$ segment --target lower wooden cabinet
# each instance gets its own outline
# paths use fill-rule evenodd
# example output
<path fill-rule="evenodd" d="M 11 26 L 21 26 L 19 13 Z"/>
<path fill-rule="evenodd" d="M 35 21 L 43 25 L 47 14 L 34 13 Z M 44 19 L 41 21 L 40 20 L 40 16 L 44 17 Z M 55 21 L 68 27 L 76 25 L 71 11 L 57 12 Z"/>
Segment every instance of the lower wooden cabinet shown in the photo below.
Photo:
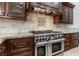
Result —
<path fill-rule="evenodd" d="M 64 37 L 65 35 L 64 47 L 64 49 L 65 51 L 70 49 L 70 34 L 65 34 Z"/>
<path fill-rule="evenodd" d="M 13 56 L 32 56 L 32 51 L 29 51 L 25 50 L 20 52 L 14 53 L 10 54 Z"/>
<path fill-rule="evenodd" d="M 0 56 L 7 56 L 7 49 L 5 45 L 6 45 L 6 41 L 1 44 L 0 45 Z"/>
<path fill-rule="evenodd" d="M 8 39 L 5 41 L 6 43 L 1 45 L 0 48 L 0 56 L 6 56 L 4 55 L 9 56 L 32 56 L 33 54 L 33 50 L 34 52 L 33 47 L 33 42 L 32 37 L 29 37 L 25 38 L 14 38 Z"/>
<path fill-rule="evenodd" d="M 31 37 L 27 37 L 29 38 L 21 38 L 9 39 L 7 41 L 8 45 L 7 50 L 8 48 L 8 55 L 21 56 L 32 56 L 33 54 L 33 42 Z"/>
<path fill-rule="evenodd" d="M 69 33 L 64 35 L 66 39 L 64 42 L 64 51 L 66 51 L 70 49 L 78 46 L 78 42 L 77 33 Z"/>

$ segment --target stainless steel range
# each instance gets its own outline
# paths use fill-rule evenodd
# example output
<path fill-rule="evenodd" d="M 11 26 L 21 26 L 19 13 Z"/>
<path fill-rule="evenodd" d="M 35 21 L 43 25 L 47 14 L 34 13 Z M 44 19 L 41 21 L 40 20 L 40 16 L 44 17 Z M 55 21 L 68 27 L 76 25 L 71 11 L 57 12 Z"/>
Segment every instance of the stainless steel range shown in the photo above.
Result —
<path fill-rule="evenodd" d="M 64 37 L 63 33 L 55 31 L 48 30 L 46 31 L 33 31 L 31 32 L 35 35 L 34 36 L 35 50 L 35 55 L 38 56 L 51 56 L 56 55 L 64 51 Z"/>

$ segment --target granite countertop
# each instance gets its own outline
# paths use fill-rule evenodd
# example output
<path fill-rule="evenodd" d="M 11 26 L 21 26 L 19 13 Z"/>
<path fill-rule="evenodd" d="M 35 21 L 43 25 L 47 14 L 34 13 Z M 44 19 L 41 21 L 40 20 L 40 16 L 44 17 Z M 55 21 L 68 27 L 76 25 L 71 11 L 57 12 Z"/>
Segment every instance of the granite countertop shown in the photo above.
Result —
<path fill-rule="evenodd" d="M 4 33 L 6 34 L 2 33 L 0 34 L 0 38 L 5 39 L 11 38 L 15 38 L 28 37 L 32 37 L 34 35 L 31 33 L 15 33 L 17 34 L 11 33 Z"/>
<path fill-rule="evenodd" d="M 17 32 L 13 33 L 0 33 L 0 44 L 3 42 L 7 39 L 16 38 L 29 37 L 33 37 L 33 34 L 29 32 L 22 32 L 16 33 Z M 75 30 L 71 31 L 73 30 L 70 30 L 66 31 L 60 31 L 65 34 L 70 33 L 78 33 L 79 31 L 79 30 Z"/>
<path fill-rule="evenodd" d="M 34 35 L 32 33 L 26 32 L 27 33 L 23 32 L 25 33 L 0 33 L 0 44 L 6 40 L 6 39 L 17 38 L 28 37 L 32 37 Z"/>
<path fill-rule="evenodd" d="M 69 31 L 67 32 L 61 32 L 65 34 L 72 33 L 78 33 L 79 31 Z"/>

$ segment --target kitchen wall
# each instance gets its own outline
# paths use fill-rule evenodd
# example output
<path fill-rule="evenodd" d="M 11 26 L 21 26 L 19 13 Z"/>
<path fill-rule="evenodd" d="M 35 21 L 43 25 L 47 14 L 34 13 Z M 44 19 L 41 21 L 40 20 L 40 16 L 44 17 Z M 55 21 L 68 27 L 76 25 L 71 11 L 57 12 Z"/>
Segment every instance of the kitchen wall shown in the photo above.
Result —
<path fill-rule="evenodd" d="M 48 29 L 46 30 L 50 29 L 55 30 L 56 32 L 56 30 L 65 32 L 72 31 L 70 32 L 74 31 L 78 31 L 79 30 L 75 28 L 79 28 L 79 15 L 78 17 L 79 13 L 78 14 L 79 10 L 79 3 L 73 2 L 75 3 L 72 3 L 76 5 L 74 9 L 74 16 L 73 14 L 74 18 L 74 24 L 72 25 L 59 24 L 57 25 L 53 24 L 53 16 L 43 15 L 45 14 L 33 13 L 28 13 L 28 15 L 26 21 L 24 20 L 17 20 L 3 19 L 1 17 L 0 22 L 0 34 L 3 35 L 1 34 L 5 35 L 2 33 L 6 33 L 4 34 L 9 33 L 7 34 L 14 33 L 14 34 L 19 33 L 26 32 L 33 30 L 44 30 Z M 41 18 L 42 21 L 40 21 Z M 69 29 L 70 29 L 70 30 L 69 31 Z M 13 35 L 13 34 L 12 34 L 12 35 Z"/>

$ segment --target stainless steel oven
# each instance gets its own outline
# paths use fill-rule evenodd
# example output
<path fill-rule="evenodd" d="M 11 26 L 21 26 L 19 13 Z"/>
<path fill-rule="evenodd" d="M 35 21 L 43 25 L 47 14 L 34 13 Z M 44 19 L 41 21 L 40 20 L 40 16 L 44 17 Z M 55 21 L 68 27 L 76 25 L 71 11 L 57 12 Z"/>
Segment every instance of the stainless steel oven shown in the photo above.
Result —
<path fill-rule="evenodd" d="M 35 48 L 34 46 L 35 50 L 35 56 L 50 56 L 58 54 L 64 51 L 64 37 L 63 33 L 59 32 L 54 32 L 50 30 L 51 31 L 32 31 L 32 32 L 34 35 L 34 40 L 35 46 L 34 44 Z"/>
<path fill-rule="evenodd" d="M 48 42 L 37 43 L 35 47 L 35 55 L 38 56 L 53 56 L 60 53 L 64 51 L 64 39 L 58 39 L 60 40 L 56 40 Z"/>
<path fill-rule="evenodd" d="M 60 53 L 64 51 L 64 40 L 59 40 L 61 41 L 52 42 L 48 44 L 48 52 L 49 54 L 47 55 L 52 56 L 53 56 Z"/>
<path fill-rule="evenodd" d="M 37 43 L 35 47 L 35 56 L 47 56 L 47 49 L 48 49 L 48 47 L 47 44 L 43 42 L 43 43 Z M 44 44 L 43 43 L 44 43 Z"/>

